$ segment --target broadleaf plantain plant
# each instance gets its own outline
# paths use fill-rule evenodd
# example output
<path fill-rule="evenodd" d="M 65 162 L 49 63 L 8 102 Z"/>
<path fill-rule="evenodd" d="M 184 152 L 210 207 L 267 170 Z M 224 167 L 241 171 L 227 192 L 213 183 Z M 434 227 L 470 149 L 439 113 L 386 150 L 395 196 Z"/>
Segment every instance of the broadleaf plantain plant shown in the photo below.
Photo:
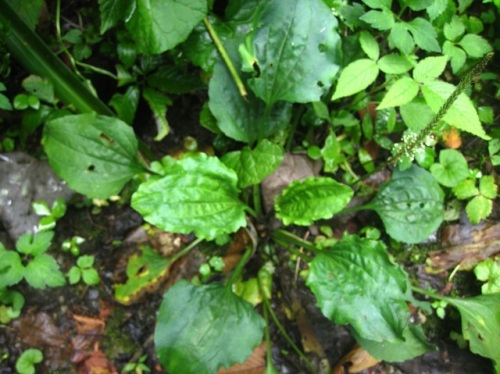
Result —
<path fill-rule="evenodd" d="M 449 30 L 468 17 L 454 3 L 431 5 L 408 1 L 368 1 L 341 6 L 328 1 L 230 0 L 223 16 L 215 16 L 206 0 L 130 1 L 99 0 L 102 34 L 124 26 L 130 33 L 135 54 L 185 53 L 190 62 L 209 74 L 208 95 L 200 122 L 215 133 L 243 144 L 240 148 L 217 157 L 198 152 L 185 153 L 179 160 L 166 156 L 158 160 L 146 160 L 138 152 L 138 142 L 130 125 L 96 108 L 92 114 L 74 114 L 46 122 L 42 141 L 51 166 L 76 191 L 90 197 L 107 198 L 119 192 L 127 182 L 139 175 L 142 180 L 130 202 L 146 221 L 166 231 L 195 235 L 198 240 L 216 241 L 248 225 L 262 215 L 260 183 L 276 170 L 293 143 L 324 163 L 324 176 L 291 182 L 275 199 L 275 214 L 291 232 L 294 225 L 307 226 L 319 220 L 327 220 L 341 212 L 368 209 L 377 211 L 390 238 L 403 243 L 421 243 L 440 227 L 444 217 L 444 193 L 432 173 L 412 163 L 413 157 L 434 147 L 436 135 L 454 126 L 484 140 L 490 139 L 481 125 L 474 102 L 463 91 L 479 71 L 473 70 L 457 88 L 441 79 L 450 61 L 454 73 L 466 71 L 477 60 L 493 50 L 487 41 L 474 33 L 475 48 L 461 32 L 455 35 Z M 272 240 L 292 250 L 295 244 L 311 252 L 307 282 L 325 316 L 335 323 L 350 325 L 357 341 L 378 360 L 401 361 L 420 355 L 431 348 L 420 325 L 411 324 L 409 302 L 430 312 L 428 304 L 414 299 L 412 290 L 450 303 L 462 313 L 465 339 L 470 340 L 472 351 L 492 359 L 500 371 L 500 357 L 495 349 L 500 343 L 500 335 L 485 331 L 481 317 L 474 318 L 471 309 L 488 319 L 490 305 L 497 313 L 489 320 L 494 331 L 500 330 L 499 293 L 466 300 L 443 297 L 412 287 L 405 269 L 393 261 L 384 242 L 345 234 L 337 243 L 322 251 L 313 243 L 305 241 L 280 228 L 271 234 Z M 233 293 L 232 286 L 242 276 L 246 262 L 257 254 L 250 247 L 226 282 L 197 286 L 181 281 L 164 294 L 155 334 L 156 351 L 164 367 L 172 373 L 211 373 L 246 359 L 263 338 L 265 322 L 249 303 Z M 395 151 L 385 157 L 398 165 L 389 180 L 379 188 L 371 202 L 361 206 L 345 208 L 360 191 L 362 181 L 352 168 L 381 161 L 363 148 L 362 138 L 382 149 Z M 327 126 L 326 134 L 317 145 L 312 140 L 322 124 Z M 441 41 L 434 28 L 444 26 L 447 41 Z M 165 86 L 176 81 L 159 68 Z M 402 144 L 393 144 L 394 134 L 404 132 Z M 59 94 L 71 102 L 71 95 L 59 90 Z M 272 311 L 266 301 L 264 315 Z M 359 118 L 353 114 L 367 108 Z M 155 88 L 161 91 L 163 86 L 156 81 Z M 378 42 L 389 37 L 390 44 Z M 83 112 L 88 107 L 74 106 Z"/>

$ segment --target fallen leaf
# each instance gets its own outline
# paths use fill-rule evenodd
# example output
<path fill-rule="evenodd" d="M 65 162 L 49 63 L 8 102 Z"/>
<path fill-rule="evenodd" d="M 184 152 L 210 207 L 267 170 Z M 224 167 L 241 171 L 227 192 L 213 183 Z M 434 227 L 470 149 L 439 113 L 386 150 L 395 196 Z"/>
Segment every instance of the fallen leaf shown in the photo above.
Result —
<path fill-rule="evenodd" d="M 427 267 L 426 271 L 432 273 L 437 273 L 445 271 L 455 267 L 458 265 L 465 270 L 470 269 L 477 263 L 490 257 L 500 252 L 500 223 L 485 222 L 478 225 L 471 225 L 470 222 L 457 224 L 444 227 L 441 244 L 443 249 L 429 253 L 429 257 L 426 262 Z"/>
<path fill-rule="evenodd" d="M 244 363 L 240 364 L 236 364 L 227 369 L 223 368 L 218 371 L 217 374 L 261 374 L 265 372 L 266 364 L 266 344 L 264 341 L 262 344 L 255 348 L 252 354 Z"/>
<path fill-rule="evenodd" d="M 350 352 L 345 355 L 335 367 L 332 371 L 332 374 L 358 373 L 362 371 L 371 367 L 375 366 L 379 361 L 373 357 L 366 351 L 357 344 Z"/>

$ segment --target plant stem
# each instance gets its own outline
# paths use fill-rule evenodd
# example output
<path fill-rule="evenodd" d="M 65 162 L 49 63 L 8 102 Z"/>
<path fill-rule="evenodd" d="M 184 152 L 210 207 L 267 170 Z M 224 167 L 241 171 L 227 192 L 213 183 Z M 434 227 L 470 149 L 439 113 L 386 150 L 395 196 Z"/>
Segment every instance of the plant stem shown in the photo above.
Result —
<path fill-rule="evenodd" d="M 256 184 L 252 186 L 253 190 L 253 204 L 256 216 L 258 217 L 262 215 L 262 208 L 261 197 L 260 184 Z"/>
<path fill-rule="evenodd" d="M 217 34 L 215 30 L 210 23 L 207 16 L 203 21 L 205 26 L 211 37 L 216 47 L 231 75 L 239 91 L 240 95 L 244 98 L 248 95 L 245 87 L 238 74 L 238 73 Z"/>
<path fill-rule="evenodd" d="M 114 114 L 106 105 L 95 96 L 88 89 L 47 46 L 20 18 L 5 0 L 0 0 L 0 24 L 4 25 L 7 30 L 7 34 L 5 40 L 10 51 L 20 64 L 30 72 L 50 80 L 53 85 L 57 95 L 60 99 L 66 103 L 74 106 L 76 110 L 82 113 L 93 112 L 105 115 L 114 116 Z"/>
<path fill-rule="evenodd" d="M 459 96 L 473 80 L 486 66 L 493 56 L 493 51 L 484 56 L 482 60 L 468 72 L 464 78 L 460 82 L 453 92 L 445 102 L 438 112 L 427 126 L 417 134 L 416 138 L 403 144 L 397 153 L 387 161 L 389 163 L 397 164 L 405 155 L 411 155 L 415 150 L 418 147 L 423 143 L 426 137 L 432 134 L 436 126 L 442 119 Z"/>
<path fill-rule="evenodd" d="M 312 373 L 316 373 L 315 369 L 309 360 L 301 350 L 300 350 L 287 333 L 285 329 L 280 322 L 277 317 L 273 310 L 261 285 L 260 281 L 257 276 L 258 285 L 264 306 L 264 311 L 268 311 L 272 318 L 276 326 L 282 335 L 288 343 L 297 354 L 311 370 Z"/>
<path fill-rule="evenodd" d="M 446 300 L 446 298 L 439 295 L 434 292 L 425 290 L 415 286 L 413 286 L 411 287 L 413 291 L 430 297 L 434 299 L 441 300 Z"/>
<path fill-rule="evenodd" d="M 316 253 L 320 252 L 313 244 L 308 241 L 302 239 L 293 234 L 286 231 L 282 229 L 279 229 L 272 232 L 271 236 L 273 240 L 280 241 L 290 244 L 294 244 L 305 249 Z M 305 255 L 300 254 L 301 257 Z M 300 252 L 296 253 L 299 254 Z"/>
<path fill-rule="evenodd" d="M 241 276 L 243 269 L 245 265 L 249 259 L 253 251 L 253 250 L 252 246 L 248 246 L 250 247 L 247 247 L 242 257 L 228 279 L 225 286 L 231 288 L 233 283 Z"/>
<path fill-rule="evenodd" d="M 205 239 L 197 238 L 199 239 L 196 239 L 187 246 L 180 251 L 172 257 L 171 262 L 172 263 L 174 262 L 185 255 L 194 248 Z"/>

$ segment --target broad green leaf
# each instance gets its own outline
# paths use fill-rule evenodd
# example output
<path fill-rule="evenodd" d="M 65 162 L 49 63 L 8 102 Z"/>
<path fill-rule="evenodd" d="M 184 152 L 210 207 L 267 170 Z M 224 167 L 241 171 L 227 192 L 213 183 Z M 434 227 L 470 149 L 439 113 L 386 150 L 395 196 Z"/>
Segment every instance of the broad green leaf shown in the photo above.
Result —
<path fill-rule="evenodd" d="M 352 95 L 365 89 L 375 81 L 379 73 L 379 70 L 376 62 L 370 59 L 361 59 L 353 62 L 348 65 L 342 70 L 334 93 L 332 99 L 333 100 Z"/>
<path fill-rule="evenodd" d="M 468 179 L 460 183 L 453 188 L 453 192 L 458 199 L 464 200 L 477 195 L 479 194 L 479 190 L 476 186 L 475 184 L 475 180 L 471 179 Z"/>
<path fill-rule="evenodd" d="M 429 57 L 425 58 L 418 63 L 413 71 L 413 77 L 416 82 L 423 83 L 433 80 L 439 77 L 445 70 L 448 59 L 446 56 L 439 56 L 437 57 Z"/>
<path fill-rule="evenodd" d="M 447 187 L 454 187 L 467 178 L 469 174 L 469 168 L 466 160 L 462 153 L 452 149 L 445 150 L 441 150 L 439 156 L 439 163 L 433 164 L 429 170 L 439 183 Z"/>
<path fill-rule="evenodd" d="M 99 284 L 100 280 L 98 272 L 93 268 L 89 268 L 91 269 L 83 269 L 82 272 L 82 277 L 84 281 L 85 284 L 90 285 L 95 285 Z"/>
<path fill-rule="evenodd" d="M 54 87 L 52 83 L 48 79 L 33 75 L 31 75 L 23 80 L 22 85 L 25 90 L 31 94 L 48 103 L 54 103 L 55 98 L 54 95 Z"/>
<path fill-rule="evenodd" d="M 238 198 L 237 177 L 235 172 L 227 167 L 215 157 L 209 157 L 204 154 L 182 159 L 169 168 L 164 176 L 154 176 L 142 184 L 132 196 L 132 207 L 140 213 L 146 221 L 166 231 L 187 234 L 193 232 L 197 237 L 210 240 L 219 235 L 235 232 L 239 228 L 246 225 L 245 215 L 244 211 L 246 207 Z"/>
<path fill-rule="evenodd" d="M 466 34 L 458 43 L 465 51 L 469 56 L 475 58 L 479 58 L 483 57 L 487 53 L 492 51 L 492 48 L 488 41 L 482 37 L 478 35 L 470 34 Z"/>
<path fill-rule="evenodd" d="M 163 257 L 148 246 L 139 247 L 140 253 L 135 253 L 131 255 L 128 261 L 126 271 L 127 279 L 126 283 L 115 285 L 115 299 L 122 304 L 128 305 L 138 300 L 149 289 L 153 288 L 168 276 L 171 260 L 170 258 Z"/>
<path fill-rule="evenodd" d="M 371 8 L 376 9 L 390 9 L 392 4 L 392 0 L 362 0 L 363 2 Z"/>
<path fill-rule="evenodd" d="M 381 11 L 372 10 L 367 12 L 359 18 L 369 24 L 374 28 L 382 31 L 391 29 L 394 24 L 394 14 L 389 10 L 385 9 Z"/>
<path fill-rule="evenodd" d="M 458 72 L 464 65 L 466 61 L 467 57 L 465 52 L 461 48 L 457 47 L 452 43 L 446 40 L 443 45 L 443 54 L 447 56 L 450 60 L 450 64 L 452 68 L 453 73 Z"/>
<path fill-rule="evenodd" d="M 35 364 L 42 362 L 43 358 L 42 352 L 39 349 L 32 348 L 25 350 L 17 360 L 15 365 L 18 373 L 27 374 L 35 374 Z"/>
<path fill-rule="evenodd" d="M 24 276 L 24 266 L 18 253 L 14 251 L 0 251 L 0 290 L 16 284 L 22 280 Z"/>
<path fill-rule="evenodd" d="M 297 180 L 288 185 L 276 199 L 275 204 L 276 214 L 278 218 L 282 219 L 285 225 L 293 224 L 302 225 L 311 225 L 315 220 L 331 218 L 336 213 L 343 209 L 349 202 L 353 195 L 351 188 L 336 181 L 330 178 L 322 177 L 313 177 L 303 180 Z"/>
<path fill-rule="evenodd" d="M 243 98 L 240 94 L 230 74 L 223 62 L 219 60 L 215 63 L 214 72 L 209 85 L 209 109 L 217 120 L 217 124 L 220 130 L 226 135 L 236 140 L 248 143 L 252 143 L 256 141 L 272 135 L 286 127 L 289 123 L 291 115 L 292 103 L 278 102 L 268 108 L 265 103 L 254 95 L 252 90 L 249 91 L 247 97 Z M 232 59 L 235 64 L 238 62 Z"/>
<path fill-rule="evenodd" d="M 459 129 L 473 134 L 486 140 L 490 139 L 482 127 L 476 110 L 469 97 L 462 92 L 452 106 L 447 112 L 443 119 L 449 124 Z M 440 81 L 427 81 L 422 87 L 422 92 L 427 103 L 436 114 L 455 89 L 454 86 L 448 83 Z"/>
<path fill-rule="evenodd" d="M 8 111 L 10 111 L 13 109 L 12 105 L 9 100 L 5 95 L 1 94 L 0 95 L 0 109 Z"/>
<path fill-rule="evenodd" d="M 452 42 L 459 38 L 465 31 L 465 27 L 462 20 L 457 16 L 455 15 L 451 20 L 450 22 L 445 24 L 443 28 L 443 32 L 446 38 L 447 39 Z"/>
<path fill-rule="evenodd" d="M 412 10 L 417 11 L 423 10 L 425 9 L 433 3 L 433 0 L 403 0 L 403 3 L 407 6 Z"/>
<path fill-rule="evenodd" d="M 362 30 L 360 34 L 360 38 L 359 39 L 361 47 L 365 53 L 366 53 L 369 58 L 375 61 L 379 59 L 380 53 L 380 49 L 378 43 L 374 37 L 368 32 L 364 30 Z"/>
<path fill-rule="evenodd" d="M 413 51 L 415 43 L 412 37 L 409 32 L 407 27 L 405 23 L 396 23 L 391 29 L 389 36 L 389 40 L 405 55 L 409 55 Z"/>
<path fill-rule="evenodd" d="M 153 113 L 157 128 L 157 134 L 154 139 L 155 141 L 159 141 L 168 135 L 170 128 L 166 117 L 167 111 L 168 106 L 172 104 L 171 100 L 168 96 L 161 92 L 157 90 L 148 87 L 143 90 L 143 97 L 147 102 Z"/>
<path fill-rule="evenodd" d="M 418 17 L 405 24 L 411 33 L 415 42 L 419 47 L 428 52 L 440 52 L 441 50 L 438 43 L 436 31 L 430 22 L 420 17 Z"/>
<path fill-rule="evenodd" d="M 126 23 L 128 29 L 131 35 L 134 39 L 140 51 L 144 53 L 154 54 L 158 54 L 173 48 L 185 40 L 193 29 L 207 15 L 207 0 L 135 0 L 135 8 L 131 16 Z"/>
<path fill-rule="evenodd" d="M 77 258 L 77 265 L 82 268 L 88 268 L 93 266 L 94 262 L 94 256 L 90 255 L 83 255 Z"/>
<path fill-rule="evenodd" d="M 500 305 L 500 293 L 488 295 L 482 295 L 465 299 L 443 297 L 444 300 L 458 309 L 460 313 L 462 321 L 462 332 L 464 339 L 468 340 L 470 349 L 472 352 L 491 359 L 494 361 L 497 372 L 500 370 L 500 351 L 498 348 L 500 345 L 500 315 L 498 306 Z"/>
<path fill-rule="evenodd" d="M 402 362 L 413 358 L 423 354 L 433 347 L 426 342 L 426 338 L 421 326 L 417 325 L 409 324 L 403 333 L 403 339 L 392 342 L 385 342 L 382 344 L 379 342 L 362 338 L 356 331 L 352 331 L 357 342 L 372 356 L 381 361 L 394 362 Z"/>
<path fill-rule="evenodd" d="M 377 65 L 381 71 L 387 74 L 402 74 L 410 70 L 414 66 L 407 57 L 393 54 L 389 54 L 382 57 L 378 60 Z"/>
<path fill-rule="evenodd" d="M 380 216 L 389 235 L 396 240 L 407 243 L 418 243 L 427 239 L 439 226 L 443 220 L 444 210 L 443 204 L 444 194 L 434 177 L 427 171 L 417 166 L 413 165 L 408 169 L 401 171 L 397 169 L 393 174 L 391 180 L 382 185 L 375 199 L 366 207 L 376 211 Z"/>
<path fill-rule="evenodd" d="M 119 22 L 123 22 L 129 20 L 136 7 L 136 0 L 99 0 L 99 7 L 101 19 L 100 33 L 103 34 L 108 30 L 117 25 Z"/>
<path fill-rule="evenodd" d="M 34 234 L 30 233 L 23 234 L 17 241 L 16 244 L 16 249 L 21 253 L 27 255 L 36 256 L 45 252 L 50 246 L 52 242 L 54 235 L 54 231 L 45 231 Z"/>
<path fill-rule="evenodd" d="M 54 258 L 46 254 L 40 254 L 33 258 L 26 267 L 24 277 L 31 286 L 35 288 L 44 289 L 47 287 L 57 287 L 65 285 L 66 281 L 64 276 L 59 267 L 59 266 Z"/>
<path fill-rule="evenodd" d="M 489 258 L 485 260 L 478 263 L 474 269 L 474 273 L 477 279 L 485 283 L 481 287 L 481 294 L 489 294 L 500 293 L 500 258 L 496 257 L 495 259 Z"/>
<path fill-rule="evenodd" d="M 433 21 L 439 16 L 447 9 L 448 5 L 448 0 L 434 0 L 430 6 L 426 8 L 427 14 L 428 14 L 431 21 Z"/>
<path fill-rule="evenodd" d="M 359 336 L 365 339 L 381 342 L 396 342 L 402 340 L 404 332 L 407 328 L 410 315 L 407 303 L 408 282 L 406 274 L 402 269 L 389 258 L 386 248 L 382 242 L 363 239 L 356 236 L 349 236 L 344 238 L 332 248 L 321 252 L 310 262 L 310 270 L 307 280 L 307 285 L 315 295 L 319 306 L 325 316 L 336 324 L 350 324 Z"/>
<path fill-rule="evenodd" d="M 133 125 L 134 120 L 138 105 L 139 101 L 140 93 L 139 87 L 135 85 L 131 85 L 124 94 L 119 93 L 115 93 L 112 97 L 109 103 L 116 111 L 120 119 L 129 125 Z"/>
<path fill-rule="evenodd" d="M 158 357 L 163 366 L 170 372 L 178 374 L 208 374 L 215 373 L 220 367 L 228 367 L 236 363 L 241 363 L 250 356 L 254 348 L 261 343 L 265 323 L 262 317 L 253 309 L 252 305 L 232 293 L 230 288 L 217 284 L 198 286 L 191 285 L 184 281 L 180 281 L 165 294 L 159 311 L 155 333 L 155 344 Z"/>
<path fill-rule="evenodd" d="M 44 11 L 44 6 L 45 4 L 43 0 L 27 0 L 21 2 L 17 0 L 7 0 L 7 2 L 17 14 L 31 30 L 35 30 L 36 27 Z"/>
<path fill-rule="evenodd" d="M 486 197 L 492 199 L 496 199 L 497 195 L 498 186 L 496 185 L 494 177 L 491 175 L 485 175 L 480 178 L 479 185 L 479 190 L 482 195 Z"/>
<path fill-rule="evenodd" d="M 59 176 L 66 181 L 71 188 L 92 198 L 107 198 L 112 195 L 118 194 L 124 185 L 136 174 L 145 171 L 136 158 L 137 150 L 137 139 L 131 127 L 118 119 L 92 114 L 82 114 L 62 117 L 48 122 L 44 127 L 43 144 L 49 159 L 49 163 Z"/>
<path fill-rule="evenodd" d="M 186 71 L 175 65 L 164 65 L 152 74 L 148 76 L 146 80 L 148 85 L 164 92 L 171 94 L 183 94 L 191 92 L 198 89 L 204 89 L 205 86 L 198 76 Z"/>
<path fill-rule="evenodd" d="M 474 197 L 466 206 L 466 212 L 470 222 L 474 225 L 478 224 L 480 221 L 486 218 L 491 214 L 493 206 L 493 201 L 483 196 L 479 195 Z"/>
<path fill-rule="evenodd" d="M 253 150 L 247 146 L 240 151 L 230 152 L 225 155 L 221 160 L 228 167 L 236 171 L 238 178 L 238 187 L 243 188 L 260 183 L 263 179 L 275 171 L 282 161 L 284 156 L 282 147 L 272 143 L 268 140 L 264 138 Z"/>
<path fill-rule="evenodd" d="M 412 79 L 408 77 L 403 77 L 396 81 L 389 89 L 384 97 L 382 101 L 377 107 L 378 110 L 390 107 L 398 106 L 406 104 L 410 102 L 417 96 L 419 89 L 419 85 Z"/>
<path fill-rule="evenodd" d="M 411 101 L 411 102 L 400 107 L 400 113 L 403 120 L 407 127 L 415 132 L 419 131 L 423 129 L 433 120 L 434 114 L 430 107 L 426 103 L 423 97 L 417 97 Z"/>
<path fill-rule="evenodd" d="M 340 37 L 336 31 L 337 22 L 328 8 L 321 0 L 311 0 L 307 1 L 291 0 L 286 2 L 279 0 L 269 0 L 262 3 L 253 22 L 255 31 L 248 36 L 245 43 L 249 57 L 253 62 L 258 75 L 248 81 L 251 88 L 257 96 L 263 100 L 266 104 L 271 105 L 279 101 L 296 102 L 304 103 L 318 101 L 331 85 L 334 77 L 338 71 L 340 58 Z"/>

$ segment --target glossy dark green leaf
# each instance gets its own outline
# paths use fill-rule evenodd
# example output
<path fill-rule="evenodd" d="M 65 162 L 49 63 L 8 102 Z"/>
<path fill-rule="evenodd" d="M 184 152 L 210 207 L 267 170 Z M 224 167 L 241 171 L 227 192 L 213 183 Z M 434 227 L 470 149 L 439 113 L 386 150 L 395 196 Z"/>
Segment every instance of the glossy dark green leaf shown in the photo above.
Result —
<path fill-rule="evenodd" d="M 159 311 L 155 334 L 155 342 L 157 354 L 160 361 L 169 372 L 179 374 L 209 374 L 214 373 L 221 367 L 228 367 L 236 363 L 240 363 L 250 356 L 254 348 L 261 343 L 265 323 L 262 317 L 253 309 L 252 305 L 232 293 L 230 288 L 217 284 L 198 286 L 191 285 L 184 281 L 180 281 L 165 294 Z"/>
<path fill-rule="evenodd" d="M 132 15 L 126 24 L 140 51 L 152 54 L 159 54 L 174 47 L 185 40 L 193 29 L 207 15 L 207 0 L 135 0 L 136 8 Z"/>
<path fill-rule="evenodd" d="M 326 177 L 312 177 L 307 179 L 294 181 L 276 198 L 275 203 L 276 214 L 278 218 L 282 219 L 285 224 L 310 225 L 316 220 L 330 218 L 336 213 L 343 209 L 349 202 L 353 194 L 353 192 L 351 188 Z"/>
<path fill-rule="evenodd" d="M 102 34 L 112 27 L 116 26 L 119 22 L 123 22 L 129 19 L 135 9 L 136 5 L 135 0 L 99 0 L 99 8 L 101 17 L 101 21 L 100 32 Z"/>
<path fill-rule="evenodd" d="M 243 98 L 237 88 L 232 77 L 223 62 L 219 60 L 215 64 L 213 76 L 209 85 L 209 107 L 212 113 L 217 120 L 217 125 L 224 134 L 236 140 L 248 143 L 252 143 L 256 141 L 272 135 L 286 127 L 289 123 L 291 115 L 292 104 L 284 102 L 278 102 L 271 106 L 267 106 L 264 102 L 255 96 L 251 90 L 249 90 L 247 97 Z M 232 50 L 232 61 L 237 67 L 241 60 L 237 56 L 236 49 L 227 44 L 228 53 Z"/>
<path fill-rule="evenodd" d="M 468 340 L 472 352 L 491 359 L 494 361 L 497 373 L 500 369 L 500 333 L 500 313 L 499 309 L 500 301 L 500 293 L 495 294 L 481 295 L 475 297 L 464 299 L 442 297 L 445 301 L 454 306 L 459 310 L 462 320 L 462 332 L 464 339 Z"/>
<path fill-rule="evenodd" d="M 109 103 L 116 111 L 120 119 L 129 125 L 133 125 L 133 123 L 137 109 L 139 101 L 140 91 L 139 87 L 135 85 L 131 85 L 124 94 L 116 93 L 114 94 Z"/>
<path fill-rule="evenodd" d="M 61 178 L 65 180 L 72 189 L 93 198 L 107 198 L 112 195 L 118 194 L 124 185 L 136 174 L 145 171 L 136 158 L 137 150 L 137 140 L 132 128 L 118 119 L 94 114 L 82 114 L 65 116 L 48 122 L 44 128 L 43 143 L 51 166 Z"/>
<path fill-rule="evenodd" d="M 238 187 L 243 188 L 260 183 L 266 177 L 275 171 L 283 159 L 284 155 L 283 148 L 264 139 L 253 150 L 247 146 L 240 151 L 229 152 L 222 158 L 222 162 L 232 169 L 235 170 L 238 176 Z"/>
<path fill-rule="evenodd" d="M 307 279 L 307 284 L 315 295 L 319 306 L 326 317 L 337 324 L 350 324 L 357 334 L 364 339 L 380 342 L 396 342 L 402 339 L 404 332 L 407 328 L 410 315 L 407 304 L 408 280 L 405 272 L 389 258 L 385 247 L 382 242 L 363 239 L 356 236 L 349 236 L 344 238 L 331 249 L 320 252 L 310 264 L 310 272 Z"/>
<path fill-rule="evenodd" d="M 365 339 L 359 336 L 356 331 L 353 331 L 353 335 L 358 343 L 375 358 L 381 361 L 396 362 L 402 362 L 421 355 L 434 347 L 426 342 L 426 338 L 422 330 L 422 327 L 418 325 L 409 324 L 403 333 L 403 339 L 392 342 L 386 342 L 382 343 L 375 341 Z"/>
<path fill-rule="evenodd" d="M 439 226 L 443 220 L 444 212 L 443 202 L 444 194 L 434 177 L 427 171 L 413 164 L 409 169 L 402 171 L 396 169 L 390 181 L 382 185 L 376 197 L 367 207 L 376 211 L 380 216 L 389 235 L 396 240 L 407 243 L 416 243 L 426 240 Z"/>
<path fill-rule="evenodd" d="M 166 231 L 187 234 L 193 232 L 199 238 L 212 239 L 221 234 L 226 234 L 234 232 L 239 228 L 246 225 L 245 212 L 245 205 L 238 198 L 237 177 L 235 172 L 227 167 L 215 157 L 209 157 L 204 154 L 183 159 L 169 167 L 164 176 L 154 176 L 141 185 L 132 197 L 132 207 L 138 211 L 148 222 Z"/>
<path fill-rule="evenodd" d="M 321 0 L 300 1 L 296 0 L 285 1 L 279 0 L 269 0 L 263 2 L 254 20 L 254 32 L 250 34 L 245 43 L 246 50 L 251 60 L 255 61 L 254 67 L 257 73 L 257 77 L 250 79 L 249 84 L 256 95 L 270 105 L 279 101 L 298 102 L 302 103 L 319 101 L 322 94 L 328 90 L 339 68 L 340 54 L 340 37 L 336 31 L 337 21 L 328 8 Z"/>

